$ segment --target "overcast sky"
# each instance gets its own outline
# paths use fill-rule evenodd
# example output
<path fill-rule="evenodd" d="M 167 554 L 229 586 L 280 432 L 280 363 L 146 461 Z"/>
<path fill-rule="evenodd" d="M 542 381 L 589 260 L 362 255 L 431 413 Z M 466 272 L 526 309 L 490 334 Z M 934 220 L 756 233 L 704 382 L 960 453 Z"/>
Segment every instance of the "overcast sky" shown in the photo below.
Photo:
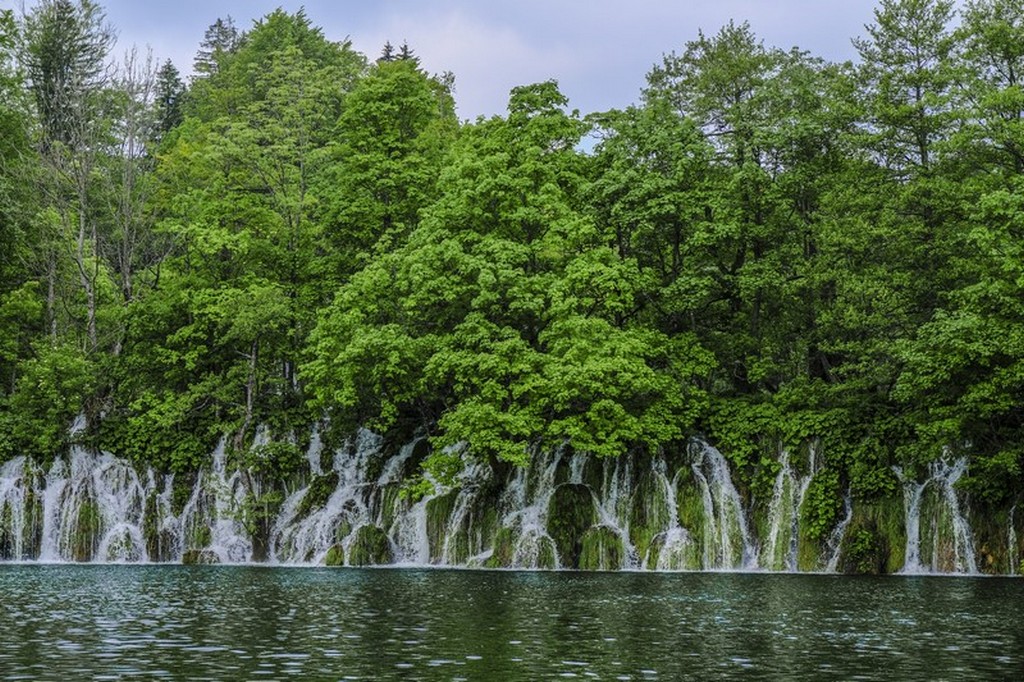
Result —
<path fill-rule="evenodd" d="M 248 29 L 254 20 L 280 6 L 291 13 L 304 5 L 308 16 L 332 41 L 350 37 L 356 49 L 375 59 L 386 39 L 397 45 L 407 40 L 429 72 L 453 71 L 456 76 L 456 94 L 461 118 L 503 113 L 511 87 L 555 78 L 573 106 L 584 113 L 628 106 L 637 100 L 647 72 L 666 52 L 679 51 L 700 29 L 712 34 L 730 19 L 749 21 L 756 34 L 769 46 L 802 48 L 827 59 L 840 61 L 857 57 L 850 38 L 865 35 L 864 24 L 872 22 L 875 0 L 491 0 L 308 0 L 304 3 L 285 0 L 100 0 L 119 35 L 118 51 L 134 44 L 151 47 L 157 60 L 171 58 L 183 73 L 190 73 L 192 59 L 207 27 L 219 17 L 231 16 L 240 29 Z"/>

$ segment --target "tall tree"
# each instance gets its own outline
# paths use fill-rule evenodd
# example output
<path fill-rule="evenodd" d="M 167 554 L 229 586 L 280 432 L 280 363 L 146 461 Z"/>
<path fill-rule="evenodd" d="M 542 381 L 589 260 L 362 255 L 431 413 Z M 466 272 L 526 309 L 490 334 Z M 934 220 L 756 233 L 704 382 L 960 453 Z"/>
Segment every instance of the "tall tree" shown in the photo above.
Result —
<path fill-rule="evenodd" d="M 68 248 L 85 298 L 85 332 L 87 349 L 94 350 L 98 347 L 97 319 L 98 289 L 101 272 L 98 256 L 100 231 L 97 222 L 93 181 L 98 155 L 105 141 L 105 119 L 101 113 L 101 103 L 109 78 L 105 60 L 115 37 L 100 7 L 89 0 L 43 0 L 24 19 L 23 61 L 42 124 L 40 151 L 47 168 L 47 175 L 42 188 L 56 211 L 60 231 L 55 236 L 48 267 L 48 313 L 52 329 L 56 331 L 55 281 L 57 276 L 57 249 Z"/>
<path fill-rule="evenodd" d="M 380 61 L 356 85 L 346 99 L 329 148 L 331 161 L 316 188 L 330 254 L 334 255 L 330 271 L 323 272 L 326 281 L 339 282 L 364 264 L 367 257 L 400 244 L 418 224 L 421 211 L 436 197 L 436 185 L 445 151 L 455 136 L 457 123 L 449 87 L 420 70 L 412 60 Z"/>
<path fill-rule="evenodd" d="M 193 63 L 193 69 L 198 77 L 207 77 L 217 74 L 221 69 L 223 61 L 228 57 L 236 52 L 240 45 L 243 36 L 238 31 L 230 15 L 225 18 L 219 18 L 207 28 Z"/>
<path fill-rule="evenodd" d="M 157 110 L 157 131 L 161 137 L 179 125 L 183 119 L 183 99 L 186 93 L 185 87 L 178 70 L 169 58 L 161 66 L 156 75 L 155 96 L 155 102 Z"/>
<path fill-rule="evenodd" d="M 955 75 L 951 60 L 955 42 L 951 27 L 954 3 L 950 0 L 883 0 L 874 13 L 875 22 L 867 26 L 868 38 L 853 40 L 862 58 L 861 76 L 866 84 L 867 110 L 876 135 L 874 145 L 887 167 L 903 175 L 927 171 L 935 162 L 935 143 L 950 131 L 951 90 Z"/>

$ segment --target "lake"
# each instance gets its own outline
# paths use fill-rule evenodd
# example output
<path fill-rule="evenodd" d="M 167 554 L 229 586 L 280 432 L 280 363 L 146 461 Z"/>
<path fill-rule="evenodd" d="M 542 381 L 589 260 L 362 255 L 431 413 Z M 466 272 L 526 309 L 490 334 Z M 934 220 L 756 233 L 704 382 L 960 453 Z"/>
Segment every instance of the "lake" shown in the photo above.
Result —
<path fill-rule="evenodd" d="M 143 679 L 526 680 L 551 679 L 649 680 L 712 679 L 1020 679 L 1024 674 L 1024 581 L 1015 579 L 913 576 L 879 578 L 759 573 L 597 573 L 446 570 L 289 568 L 254 566 L 1 565 L 0 570 L 0 679 Z"/>

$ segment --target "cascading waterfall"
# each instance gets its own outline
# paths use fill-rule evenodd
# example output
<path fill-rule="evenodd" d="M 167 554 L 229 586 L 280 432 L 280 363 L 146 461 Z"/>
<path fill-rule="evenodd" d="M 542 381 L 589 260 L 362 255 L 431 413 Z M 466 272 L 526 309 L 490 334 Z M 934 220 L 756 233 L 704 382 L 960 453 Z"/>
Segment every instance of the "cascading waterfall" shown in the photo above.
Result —
<path fill-rule="evenodd" d="M 702 495 L 705 520 L 704 536 L 703 569 L 757 569 L 757 551 L 749 529 L 740 497 L 732 482 L 727 462 L 720 452 L 705 442 L 699 441 L 693 446 L 697 454 L 692 464 L 692 469 Z"/>
<path fill-rule="evenodd" d="M 19 561 L 30 556 L 26 544 L 32 533 L 31 525 L 27 522 L 27 499 L 32 486 L 27 480 L 26 461 L 24 457 L 18 457 L 4 464 L 0 469 L 0 559 Z"/>
<path fill-rule="evenodd" d="M 251 560 L 253 549 L 252 539 L 244 524 L 245 502 L 249 493 L 240 470 L 228 471 L 226 457 L 226 438 L 221 438 L 212 455 L 212 466 L 209 472 L 201 472 L 191 497 L 183 510 L 181 526 L 192 542 L 186 541 L 186 545 L 201 544 L 208 537 L 208 543 L 200 549 L 206 554 L 202 561 L 211 561 L 215 556 L 218 563 L 243 563 Z"/>
<path fill-rule="evenodd" d="M 510 528 L 518 535 L 513 553 L 512 565 L 525 568 L 560 568 L 554 541 L 547 529 L 547 517 L 549 505 L 556 486 L 556 474 L 565 452 L 559 448 L 549 455 L 535 458 L 531 465 L 515 472 L 501 501 L 501 507 L 508 510 L 502 518 L 502 526 Z"/>
<path fill-rule="evenodd" d="M 641 562 L 630 536 L 629 502 L 633 494 L 633 467 L 627 465 L 624 460 L 614 460 L 605 460 L 602 464 L 602 485 L 600 491 L 595 492 L 595 504 L 599 523 L 618 537 L 623 545 L 624 555 L 623 568 L 638 568 Z M 588 460 L 585 455 L 578 453 L 573 458 L 572 472 L 579 471 L 579 475 L 570 479 L 571 483 L 582 484 L 582 473 Z"/>
<path fill-rule="evenodd" d="M 771 499 L 745 502 L 733 482 L 727 459 L 708 443 L 694 440 L 685 453 L 599 459 L 561 449 L 535 453 L 527 467 L 493 468 L 462 453 L 464 467 L 451 483 L 415 500 L 401 491 L 429 450 L 421 437 L 391 451 L 381 437 L 363 429 L 342 447 L 328 453 L 315 429 L 304 457 L 309 469 L 289 482 L 270 482 L 231 463 L 224 438 L 211 454 L 208 466 L 186 479 L 138 469 L 110 454 L 90 452 L 77 446 L 44 470 L 22 457 L 0 465 L 0 561 L 245 563 L 257 560 L 280 564 L 333 565 L 389 564 L 526 568 L 594 568 L 654 570 L 796 570 L 800 512 L 817 467 L 818 453 L 812 446 L 805 461 L 794 461 L 789 452 L 780 452 Z M 903 485 L 907 540 L 904 571 L 975 572 L 974 541 L 955 485 L 966 469 L 966 461 L 946 459 L 932 464 L 922 482 L 896 471 Z M 816 546 L 818 567 L 834 572 L 839 565 L 845 534 L 855 516 L 850 491 L 844 496 L 842 518 Z M 1008 570 L 1015 571 L 1021 560 L 1013 509 L 1006 537 Z M 257 501 L 278 498 L 261 527 L 257 521 Z M 269 439 L 268 431 L 257 430 L 256 449 Z M 759 513 L 759 537 L 748 521 Z"/>
<path fill-rule="evenodd" d="M 312 483 L 286 499 L 272 531 L 271 548 L 271 560 L 278 563 L 322 563 L 331 548 L 337 546 L 347 552 L 355 530 L 372 523 L 368 474 L 371 460 L 379 455 L 382 447 L 382 439 L 369 431 L 361 430 L 354 441 L 347 444 L 335 454 L 331 474 L 314 478 Z M 410 456 L 415 444 L 410 443 L 391 461 L 377 483 L 386 485 L 399 475 L 401 468 Z M 310 506 L 307 499 L 323 489 L 323 483 L 334 483 L 325 502 Z M 308 513 L 303 515 L 299 513 L 305 504 Z"/>
<path fill-rule="evenodd" d="M 148 561 L 142 530 L 147 488 L 131 465 L 108 454 L 93 454 L 77 446 L 72 449 L 68 462 L 56 460 L 46 478 L 46 485 L 43 491 L 43 521 L 40 554 L 40 561 Z"/>
<path fill-rule="evenodd" d="M 907 536 L 903 573 L 955 572 L 972 574 L 977 572 L 977 568 L 971 530 L 966 517 L 962 512 L 960 502 L 954 486 L 966 471 L 967 459 L 961 458 L 949 463 L 949 452 L 944 452 L 943 459 L 929 463 L 928 476 L 922 481 L 917 481 L 905 474 L 901 467 L 894 467 L 894 471 L 903 486 L 906 536 Z M 931 508 L 925 518 L 928 534 L 923 537 L 921 527 L 924 504 L 927 500 Z M 922 561 L 922 541 L 926 539 L 931 550 L 927 564 Z M 933 491 L 932 499 L 926 499 L 927 491 Z"/>
<path fill-rule="evenodd" d="M 760 566 L 772 570 L 796 571 L 799 533 L 799 514 L 815 471 L 817 445 L 812 443 L 809 449 L 808 473 L 801 475 L 791 466 L 789 450 L 783 450 L 779 457 L 780 470 L 776 476 L 773 488 L 773 495 L 768 508 L 769 530 L 768 535 L 760 554 Z"/>
<path fill-rule="evenodd" d="M 824 558 L 822 562 L 825 571 L 831 573 L 837 570 L 841 554 L 842 543 L 853 516 L 852 494 L 848 489 L 843 498 L 844 513 L 843 517 L 830 534 L 825 544 Z"/>
<path fill-rule="evenodd" d="M 666 462 L 662 459 L 654 459 L 652 468 L 655 478 L 663 489 L 668 522 L 668 527 L 656 536 L 654 545 L 658 550 L 653 565 L 657 570 L 679 570 L 687 567 L 692 548 L 693 542 L 687 530 L 680 525 L 677 497 L 678 478 L 686 469 L 679 469 L 671 480 L 668 478 Z"/>

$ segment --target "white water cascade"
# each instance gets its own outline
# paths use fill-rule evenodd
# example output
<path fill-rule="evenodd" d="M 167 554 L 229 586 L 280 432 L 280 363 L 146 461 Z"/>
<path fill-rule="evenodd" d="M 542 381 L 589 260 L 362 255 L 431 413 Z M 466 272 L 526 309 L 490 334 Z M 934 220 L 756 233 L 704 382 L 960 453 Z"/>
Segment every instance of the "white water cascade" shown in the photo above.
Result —
<path fill-rule="evenodd" d="M 899 467 L 894 467 L 894 471 L 903 485 L 906 534 L 907 538 L 903 573 L 911 574 L 937 572 L 978 573 L 971 530 L 954 486 L 966 471 L 968 461 L 963 457 L 949 463 L 948 453 L 944 453 L 944 458 L 929 464 L 927 477 L 921 482 L 909 476 Z M 930 548 L 929 556 L 922 558 L 922 544 Z M 925 523 L 925 536 L 922 535 L 922 519 Z"/>
<path fill-rule="evenodd" d="M 528 568 L 559 568 L 559 562 L 554 540 L 548 532 L 547 516 L 550 502 L 556 488 L 556 473 L 564 455 L 564 450 L 559 448 L 550 456 L 538 458 L 538 463 L 516 471 L 501 500 L 501 508 L 507 509 L 501 521 L 503 527 L 510 528 L 517 537 L 512 558 L 512 566 Z"/>
<path fill-rule="evenodd" d="M 796 571 L 799 533 L 800 511 L 816 469 L 817 444 L 813 442 L 809 448 L 807 472 L 801 474 L 791 463 L 791 456 L 789 450 L 782 450 L 779 459 L 780 468 L 774 482 L 772 498 L 768 508 L 769 529 L 767 537 L 760 554 L 760 566 L 773 570 Z"/>
<path fill-rule="evenodd" d="M 26 501 L 33 489 L 30 472 L 26 470 L 26 461 L 24 457 L 18 457 L 4 464 L 0 469 L 0 556 L 19 561 L 32 556 L 27 547 L 36 524 L 25 517 L 28 512 Z"/>
<path fill-rule="evenodd" d="M 753 569 L 758 567 L 756 545 L 749 530 L 744 509 L 739 495 L 733 484 L 727 462 L 720 452 L 705 442 L 699 441 L 692 446 L 696 453 L 692 469 L 702 495 L 705 517 L 703 563 L 703 569 Z"/>
<path fill-rule="evenodd" d="M 680 475 L 687 470 L 680 468 L 672 479 L 668 477 L 666 464 L 663 459 L 654 459 L 652 468 L 655 478 L 663 487 L 668 521 L 668 527 L 656 536 L 653 546 L 657 546 L 657 555 L 653 563 L 654 567 L 659 570 L 677 570 L 685 568 L 690 562 L 690 557 L 693 553 L 694 543 L 688 531 L 680 525 L 677 496 L 677 489 Z"/>
<path fill-rule="evenodd" d="M 841 555 L 842 543 L 849 525 L 853 517 L 853 509 L 851 492 L 847 490 L 843 500 L 844 516 L 830 534 L 825 544 L 825 550 L 823 564 L 825 572 L 832 573 L 837 570 Z"/>
<path fill-rule="evenodd" d="M 0 464 L 0 561 L 246 563 L 257 561 L 294 565 L 351 565 L 386 564 L 541 569 L 576 568 L 651 570 L 797 570 L 801 511 L 821 458 L 815 446 L 800 460 L 780 451 L 771 496 L 759 500 L 737 490 L 727 458 L 709 444 L 695 439 L 684 452 L 599 459 L 560 448 L 534 453 L 527 467 L 493 466 L 460 450 L 463 467 L 449 482 L 416 499 L 403 489 L 418 473 L 430 447 L 421 437 L 396 448 L 372 432 L 360 430 L 342 446 L 328 451 L 316 430 L 311 432 L 301 471 L 286 481 L 274 481 L 239 466 L 222 438 L 202 469 L 192 474 L 159 475 L 111 455 L 76 447 L 44 469 L 24 457 Z M 966 460 L 934 462 L 921 482 L 897 470 L 903 485 L 907 538 L 905 571 L 975 572 L 974 539 L 955 485 L 966 469 Z M 833 572 L 839 567 L 846 530 L 854 517 L 854 503 L 847 491 L 841 516 L 816 547 L 816 568 Z M 1006 562 L 1012 572 L 1021 559 L 1011 513 Z M 270 441 L 267 429 L 259 429 L 255 449 Z"/>

